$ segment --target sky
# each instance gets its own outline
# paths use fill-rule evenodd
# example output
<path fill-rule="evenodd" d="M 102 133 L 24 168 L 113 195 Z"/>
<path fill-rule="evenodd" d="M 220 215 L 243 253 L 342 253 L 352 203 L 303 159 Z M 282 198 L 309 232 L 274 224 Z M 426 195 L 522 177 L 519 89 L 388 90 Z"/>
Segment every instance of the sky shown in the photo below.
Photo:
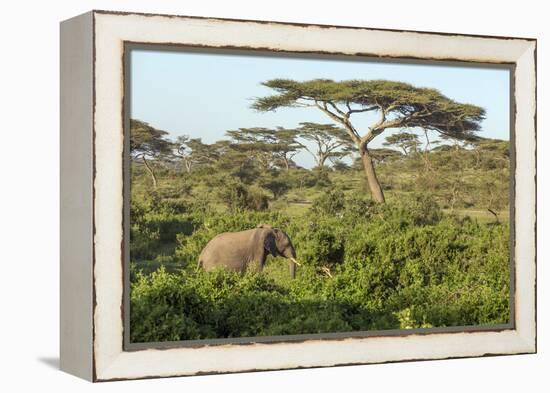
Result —
<path fill-rule="evenodd" d="M 477 105 L 486 109 L 486 118 L 478 135 L 483 137 L 509 140 L 510 99 L 509 70 L 500 68 L 431 65 L 425 64 L 410 64 L 369 60 L 350 60 L 339 58 L 311 58 L 284 56 L 274 56 L 225 52 L 219 53 L 192 51 L 169 51 L 133 49 L 130 54 L 130 86 L 131 98 L 130 117 L 146 122 L 155 127 L 169 132 L 169 138 L 174 139 L 180 135 L 202 138 L 203 142 L 210 143 L 226 138 L 225 131 L 239 128 L 258 127 L 274 128 L 280 126 L 287 128 L 296 127 L 302 122 L 333 123 L 322 111 L 311 108 L 281 108 L 274 112 L 258 112 L 250 108 L 254 98 L 275 94 L 272 90 L 261 85 L 262 81 L 277 78 L 286 78 L 298 80 L 321 79 L 343 80 L 350 79 L 383 79 L 406 82 L 418 87 L 435 88 L 448 97 L 456 101 Z M 377 118 L 375 113 L 358 113 L 351 116 L 352 122 L 361 134 Z M 314 164 L 313 158 L 304 150 L 294 158 L 296 164 L 309 168 Z M 388 130 L 370 143 L 369 147 L 381 147 L 385 137 L 400 130 Z"/>

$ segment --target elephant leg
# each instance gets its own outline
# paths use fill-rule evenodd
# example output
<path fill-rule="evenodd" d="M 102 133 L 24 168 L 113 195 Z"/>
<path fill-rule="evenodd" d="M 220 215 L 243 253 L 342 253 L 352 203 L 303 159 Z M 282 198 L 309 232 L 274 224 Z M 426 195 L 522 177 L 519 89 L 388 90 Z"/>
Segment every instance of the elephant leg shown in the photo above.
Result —
<path fill-rule="evenodd" d="M 263 255 L 256 267 L 256 271 L 257 273 L 261 273 L 263 270 L 267 256 L 268 255 Z"/>

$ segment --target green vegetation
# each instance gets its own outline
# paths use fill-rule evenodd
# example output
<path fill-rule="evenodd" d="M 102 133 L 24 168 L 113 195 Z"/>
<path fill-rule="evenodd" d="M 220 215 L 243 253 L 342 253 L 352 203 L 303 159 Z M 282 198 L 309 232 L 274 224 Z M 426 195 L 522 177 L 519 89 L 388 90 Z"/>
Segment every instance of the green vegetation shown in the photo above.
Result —
<path fill-rule="evenodd" d="M 361 330 L 506 323 L 509 316 L 509 296 L 507 192 L 508 178 L 507 142 L 483 140 L 471 149 L 445 145 L 426 153 L 421 152 L 391 158 L 378 164 L 381 181 L 387 192 L 387 204 L 372 203 L 360 168 L 306 170 L 294 167 L 252 177 L 256 167 L 219 169 L 225 162 L 199 163 L 189 172 L 173 163 L 169 166 L 154 162 L 159 184 L 154 189 L 149 171 L 136 161 L 132 173 L 131 242 L 131 340 L 137 342 Z M 289 279 L 287 262 L 270 257 L 263 273 L 239 274 L 221 271 L 207 273 L 195 270 L 198 254 L 210 239 L 218 233 L 252 228 L 263 221 L 284 228 L 294 242 L 301 263 L 295 280 Z M 274 193 L 269 182 L 278 181 L 285 185 L 285 193 Z"/>
<path fill-rule="evenodd" d="M 363 330 L 473 325 L 506 323 L 509 318 L 509 233 L 508 214 L 509 142 L 476 137 L 427 140 L 407 134 L 386 139 L 386 148 L 369 150 L 387 203 L 374 203 L 361 157 L 353 157 L 347 146 L 339 145 L 312 170 L 299 167 L 292 159 L 304 141 L 300 135 L 316 133 L 316 125 L 307 122 L 297 129 L 239 129 L 228 133 L 229 139 L 210 144 L 183 136 L 174 142 L 146 123 L 133 121 L 132 134 L 140 137 L 134 144 L 131 179 L 131 342 L 139 342 L 312 333 Z M 264 272 L 240 274 L 220 270 L 207 273 L 196 269 L 197 257 L 208 241 L 219 233 L 253 228 L 259 223 L 269 223 L 286 231 L 292 240 L 300 262 L 295 279 L 289 278 L 287 262 L 269 256 Z M 321 125 L 318 136 L 341 133 L 338 128 Z M 333 137 L 321 142 L 339 143 Z"/>

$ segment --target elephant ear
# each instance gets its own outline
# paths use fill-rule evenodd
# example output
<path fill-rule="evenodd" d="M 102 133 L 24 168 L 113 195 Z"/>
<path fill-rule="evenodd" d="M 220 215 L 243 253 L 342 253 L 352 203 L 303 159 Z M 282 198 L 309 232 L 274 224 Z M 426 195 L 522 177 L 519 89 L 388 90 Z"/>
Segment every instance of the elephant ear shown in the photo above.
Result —
<path fill-rule="evenodd" d="M 277 255 L 276 240 L 273 231 L 268 231 L 265 236 L 264 239 L 264 248 L 275 257 Z"/>

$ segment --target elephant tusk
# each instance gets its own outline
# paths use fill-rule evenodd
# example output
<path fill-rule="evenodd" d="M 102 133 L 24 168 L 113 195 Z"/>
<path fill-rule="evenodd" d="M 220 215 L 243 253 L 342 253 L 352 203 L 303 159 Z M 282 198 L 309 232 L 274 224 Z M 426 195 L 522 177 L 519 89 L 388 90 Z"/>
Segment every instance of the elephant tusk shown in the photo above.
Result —
<path fill-rule="evenodd" d="M 295 260 L 297 259 L 291 258 L 289 259 L 294 263 L 299 266 L 301 266 L 301 264 L 297 261 Z"/>

